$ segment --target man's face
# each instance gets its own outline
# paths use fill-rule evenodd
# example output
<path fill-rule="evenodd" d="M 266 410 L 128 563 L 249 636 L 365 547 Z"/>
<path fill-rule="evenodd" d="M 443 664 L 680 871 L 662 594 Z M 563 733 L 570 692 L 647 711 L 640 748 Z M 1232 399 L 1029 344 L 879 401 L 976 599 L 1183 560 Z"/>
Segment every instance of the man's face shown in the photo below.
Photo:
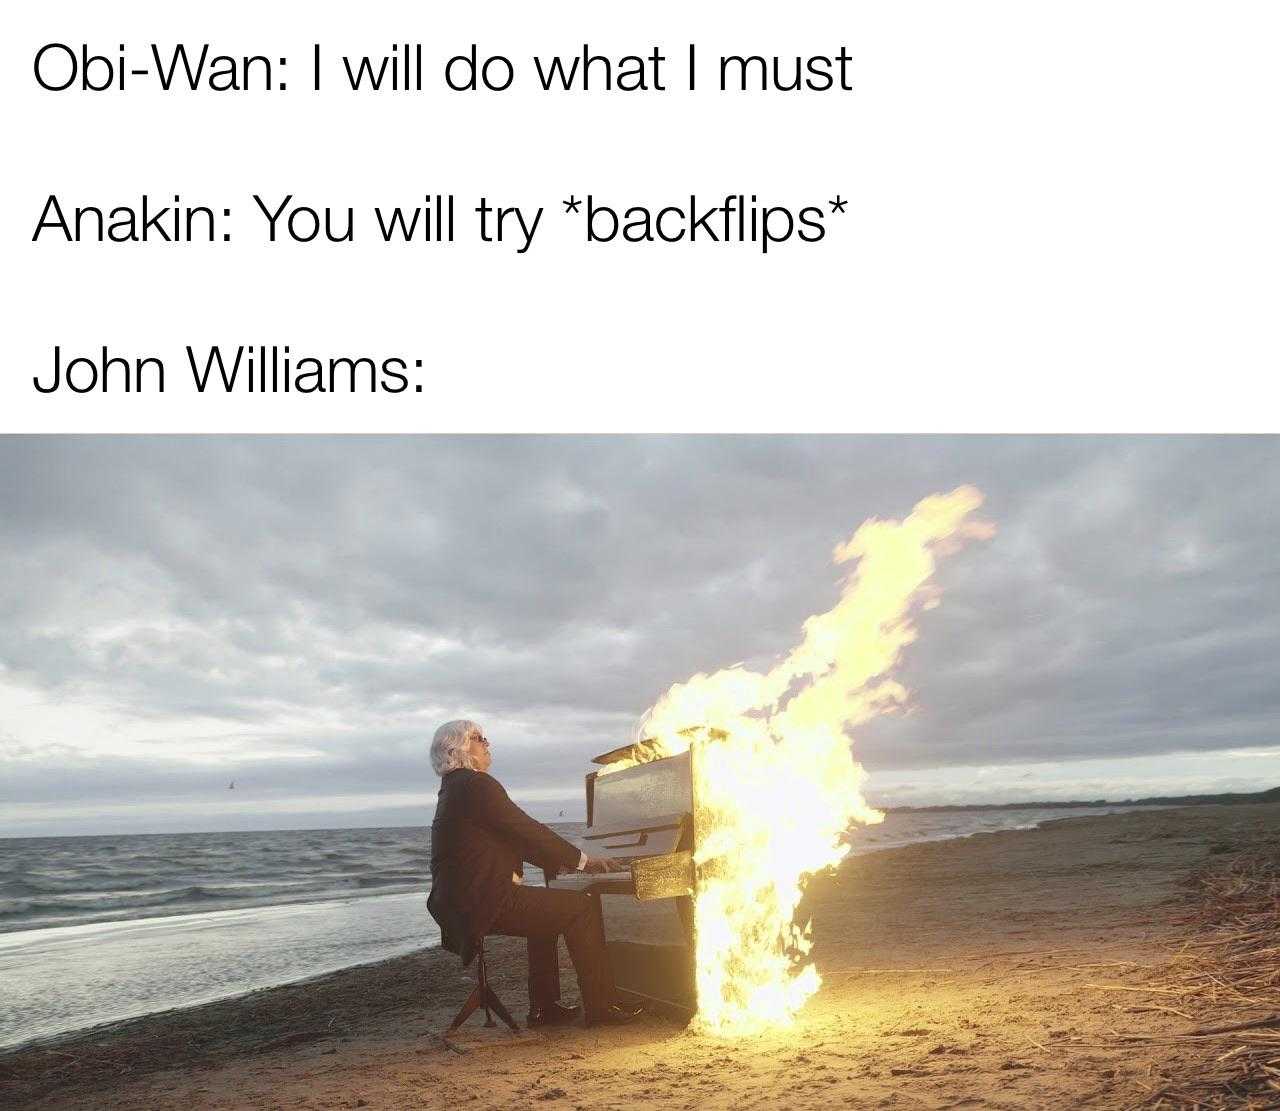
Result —
<path fill-rule="evenodd" d="M 489 741 L 483 736 L 473 734 L 468 743 L 470 754 L 476 771 L 487 772 L 492 764 Z"/>

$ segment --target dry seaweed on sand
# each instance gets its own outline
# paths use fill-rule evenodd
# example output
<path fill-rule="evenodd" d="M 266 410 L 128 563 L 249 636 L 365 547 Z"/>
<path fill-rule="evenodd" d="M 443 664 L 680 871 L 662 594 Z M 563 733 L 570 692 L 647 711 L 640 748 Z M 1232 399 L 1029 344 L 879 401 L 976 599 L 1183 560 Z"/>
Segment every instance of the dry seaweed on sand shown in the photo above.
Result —
<path fill-rule="evenodd" d="M 1183 1052 L 1153 1071 L 1153 1088 L 1144 1106 L 1155 1108 L 1280 1108 L 1280 843 L 1248 853 L 1199 871 L 1190 878 L 1192 894 L 1187 914 L 1181 920 L 1185 935 L 1168 963 L 1153 973 L 1145 988 L 1173 998 L 1179 1013 L 1194 1015 L 1195 1025 L 1165 1034 L 1146 1037 L 1117 1033 L 1117 1039 L 1132 1042 L 1136 1051 L 1143 1042 L 1185 1047 Z"/>

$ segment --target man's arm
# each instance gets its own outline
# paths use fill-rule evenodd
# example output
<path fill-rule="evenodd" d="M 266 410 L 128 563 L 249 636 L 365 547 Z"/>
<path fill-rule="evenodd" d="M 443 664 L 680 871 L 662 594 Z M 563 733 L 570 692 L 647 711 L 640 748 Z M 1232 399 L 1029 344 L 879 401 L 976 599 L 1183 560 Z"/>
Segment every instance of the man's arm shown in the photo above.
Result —
<path fill-rule="evenodd" d="M 528 815 L 512 802 L 501 784 L 489 775 L 482 773 L 473 778 L 470 788 L 474 802 L 473 814 L 477 821 L 501 835 L 519 847 L 523 859 L 545 868 L 549 866 L 561 870 L 579 869 L 587 863 L 585 856 L 577 847 Z"/>

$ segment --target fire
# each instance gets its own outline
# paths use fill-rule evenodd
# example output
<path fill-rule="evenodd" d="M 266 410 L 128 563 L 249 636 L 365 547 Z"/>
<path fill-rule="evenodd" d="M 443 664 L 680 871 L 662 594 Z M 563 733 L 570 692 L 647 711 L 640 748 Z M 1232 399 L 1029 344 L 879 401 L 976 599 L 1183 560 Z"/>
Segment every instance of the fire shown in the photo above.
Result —
<path fill-rule="evenodd" d="M 884 819 L 861 795 L 865 772 L 851 756 L 848 730 L 905 704 L 907 691 L 889 676 L 916 634 L 915 613 L 938 604 L 938 592 L 930 583 L 937 559 L 966 539 L 990 537 L 993 527 L 970 517 L 983 501 L 979 490 L 966 486 L 921 500 L 904 521 L 870 519 L 834 551 L 835 563 L 854 563 L 833 609 L 806 619 L 800 643 L 770 671 L 762 673 L 736 666 L 675 685 L 641 719 L 642 761 L 675 754 L 693 746 L 698 888 L 695 918 L 697 1028 L 710 1034 L 737 1036 L 788 1025 L 822 982 L 810 959 L 811 926 L 795 922 L 796 911 L 809 875 L 838 864 L 851 848 L 846 834 L 854 823 L 873 824 Z"/>

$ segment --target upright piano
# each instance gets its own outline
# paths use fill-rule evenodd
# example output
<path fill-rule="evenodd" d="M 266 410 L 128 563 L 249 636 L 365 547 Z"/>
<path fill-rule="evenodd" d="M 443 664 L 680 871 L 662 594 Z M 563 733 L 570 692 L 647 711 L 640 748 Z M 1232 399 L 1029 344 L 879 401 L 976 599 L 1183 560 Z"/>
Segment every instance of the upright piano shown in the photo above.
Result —
<path fill-rule="evenodd" d="M 601 768 L 585 776 L 587 828 L 579 843 L 589 856 L 611 858 L 626 865 L 625 871 L 602 875 L 569 875 L 550 881 L 553 886 L 584 891 L 593 898 L 602 921 L 617 987 L 669 1016 L 687 1021 L 697 1011 L 694 971 L 695 897 L 697 880 L 694 851 L 699 841 L 699 818 L 693 773 L 699 741 L 684 752 L 616 769 L 609 767 L 635 759 L 639 748 L 631 744 L 593 758 Z"/>

